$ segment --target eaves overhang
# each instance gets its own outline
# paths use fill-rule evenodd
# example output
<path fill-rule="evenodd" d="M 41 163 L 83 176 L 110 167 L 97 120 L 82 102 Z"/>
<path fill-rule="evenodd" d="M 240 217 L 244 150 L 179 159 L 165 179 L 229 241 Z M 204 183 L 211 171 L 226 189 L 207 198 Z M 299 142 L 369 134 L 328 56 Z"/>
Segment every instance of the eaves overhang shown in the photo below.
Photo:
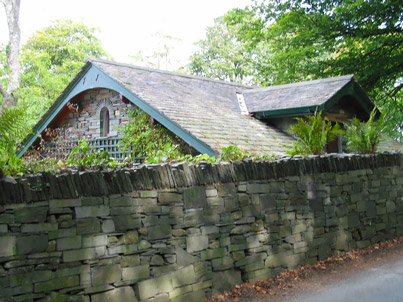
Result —
<path fill-rule="evenodd" d="M 326 112 L 331 108 L 345 96 L 353 96 L 362 107 L 368 115 L 369 115 L 375 106 L 371 101 L 367 95 L 356 81 L 352 77 L 352 80 L 345 85 L 327 100 L 320 104 L 315 105 L 298 107 L 290 108 L 286 108 L 270 110 L 266 110 L 258 111 L 254 112 L 254 116 L 260 119 L 269 118 L 292 117 L 307 115 L 312 115 L 316 111 L 322 111 Z"/>
<path fill-rule="evenodd" d="M 104 88 L 113 90 L 119 93 L 128 99 L 131 103 L 135 105 L 152 117 L 199 152 L 211 156 L 217 156 L 212 148 L 188 132 L 179 125 L 141 99 L 129 89 L 111 77 L 89 61 L 84 66 L 68 86 L 33 129 L 33 133 L 26 138 L 22 144 L 22 148 L 18 151 L 17 155 L 21 157 L 56 117 L 61 110 L 72 98 L 85 91 L 96 88 Z"/>

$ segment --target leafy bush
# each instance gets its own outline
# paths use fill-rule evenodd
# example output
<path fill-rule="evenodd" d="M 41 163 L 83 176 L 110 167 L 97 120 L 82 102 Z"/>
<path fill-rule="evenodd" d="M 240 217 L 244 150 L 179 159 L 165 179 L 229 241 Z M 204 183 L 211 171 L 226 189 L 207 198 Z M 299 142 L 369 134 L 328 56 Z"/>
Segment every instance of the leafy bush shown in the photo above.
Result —
<path fill-rule="evenodd" d="M 294 149 L 287 153 L 294 155 L 316 155 L 323 154 L 325 146 L 334 139 L 337 135 L 342 132 L 337 122 L 334 126 L 327 118 L 322 118 L 321 113 L 316 111 L 314 115 L 303 118 L 295 118 L 298 122 L 295 124 L 290 126 L 289 132 L 296 136 L 297 140 L 294 144 Z"/>
<path fill-rule="evenodd" d="M 190 153 L 185 144 L 177 137 L 171 134 L 171 132 L 158 123 L 152 123 L 149 115 L 139 109 L 129 112 L 130 119 L 129 123 L 120 128 L 122 130 L 123 138 L 121 147 L 126 150 L 130 150 L 131 158 L 135 159 L 141 157 L 146 157 L 146 162 L 155 163 L 165 159 L 166 161 L 178 158 L 183 156 L 187 153 Z"/>
<path fill-rule="evenodd" d="M 108 169 L 115 168 L 119 163 L 111 157 L 107 151 L 93 150 L 89 147 L 88 142 L 81 138 L 78 145 L 72 150 L 67 159 L 66 164 L 67 166 L 71 166 L 79 168 L 85 168 L 83 167 L 92 168 L 99 168 L 97 169 L 103 168 Z"/>
<path fill-rule="evenodd" d="M 346 124 L 345 127 L 346 129 L 345 134 L 348 140 L 347 145 L 348 150 L 360 153 L 367 154 L 376 152 L 377 147 L 381 141 L 381 137 L 385 126 L 385 115 L 381 114 L 380 118 L 375 122 L 376 112 L 376 108 L 374 108 L 371 113 L 368 122 L 360 122 L 360 120 L 356 118 L 352 119 L 350 124 Z"/>
<path fill-rule="evenodd" d="M 218 161 L 239 161 L 247 158 L 251 156 L 251 154 L 240 148 L 236 146 L 230 146 L 226 147 L 222 147 L 221 152 L 218 157 Z"/>

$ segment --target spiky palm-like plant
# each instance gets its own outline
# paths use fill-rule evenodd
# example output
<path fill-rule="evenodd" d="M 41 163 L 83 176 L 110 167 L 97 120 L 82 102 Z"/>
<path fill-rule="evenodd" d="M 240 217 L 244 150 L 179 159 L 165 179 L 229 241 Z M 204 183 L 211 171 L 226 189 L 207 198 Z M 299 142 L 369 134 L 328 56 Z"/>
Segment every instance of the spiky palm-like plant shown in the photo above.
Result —
<path fill-rule="evenodd" d="M 382 113 L 378 120 L 375 121 L 376 113 L 376 108 L 374 108 L 371 113 L 369 118 L 367 122 L 362 122 L 356 118 L 352 119 L 350 124 L 346 124 L 345 127 L 346 129 L 345 134 L 348 140 L 347 145 L 347 149 L 351 151 L 360 153 L 364 154 L 368 154 L 375 153 L 378 146 L 382 140 L 382 132 L 385 126 L 385 115 Z"/>
<path fill-rule="evenodd" d="M 316 155 L 323 154 L 326 145 L 333 140 L 334 140 L 337 135 L 342 132 L 338 124 L 333 125 L 327 118 L 322 118 L 321 113 L 315 112 L 314 115 L 303 118 L 296 118 L 297 122 L 296 124 L 290 126 L 289 132 L 295 135 L 297 140 L 294 144 L 294 149 L 288 153 L 295 155 L 297 154 L 302 155 Z"/>

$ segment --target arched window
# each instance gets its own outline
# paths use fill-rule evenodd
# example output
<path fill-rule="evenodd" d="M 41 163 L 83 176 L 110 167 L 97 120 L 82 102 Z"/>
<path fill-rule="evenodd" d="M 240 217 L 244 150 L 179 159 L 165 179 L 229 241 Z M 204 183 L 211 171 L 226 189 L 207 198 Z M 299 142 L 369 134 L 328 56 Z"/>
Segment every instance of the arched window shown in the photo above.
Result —
<path fill-rule="evenodd" d="M 109 111 L 107 107 L 103 107 L 100 112 L 100 135 L 101 137 L 105 137 L 108 136 L 109 132 Z"/>

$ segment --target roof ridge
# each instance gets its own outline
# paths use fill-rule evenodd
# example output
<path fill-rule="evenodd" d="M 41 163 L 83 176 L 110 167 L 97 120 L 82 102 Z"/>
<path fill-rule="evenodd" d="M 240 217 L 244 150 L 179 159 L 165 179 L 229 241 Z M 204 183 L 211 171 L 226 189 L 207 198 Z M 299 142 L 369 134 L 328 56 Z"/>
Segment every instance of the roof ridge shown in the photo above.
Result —
<path fill-rule="evenodd" d="M 114 61 L 103 59 L 93 57 L 89 57 L 86 62 L 97 62 L 112 65 L 119 66 L 136 69 L 153 72 L 155 72 L 177 76 L 187 78 L 200 80 L 214 82 L 218 83 L 237 87 L 247 89 L 256 89 L 256 86 L 250 86 L 238 83 L 223 81 L 225 80 L 220 80 L 199 76 L 191 75 L 183 73 L 163 70 L 140 66 L 126 63 L 122 63 Z"/>
<path fill-rule="evenodd" d="M 276 85 L 265 87 L 258 87 L 250 89 L 245 93 L 262 92 L 272 90 L 282 89 L 284 88 L 295 87 L 313 85 L 320 83 L 334 82 L 337 81 L 350 80 L 354 79 L 354 74 L 349 74 L 351 75 L 346 75 L 328 78 L 320 79 L 305 81 L 294 83 L 290 83 L 286 84 Z"/>

